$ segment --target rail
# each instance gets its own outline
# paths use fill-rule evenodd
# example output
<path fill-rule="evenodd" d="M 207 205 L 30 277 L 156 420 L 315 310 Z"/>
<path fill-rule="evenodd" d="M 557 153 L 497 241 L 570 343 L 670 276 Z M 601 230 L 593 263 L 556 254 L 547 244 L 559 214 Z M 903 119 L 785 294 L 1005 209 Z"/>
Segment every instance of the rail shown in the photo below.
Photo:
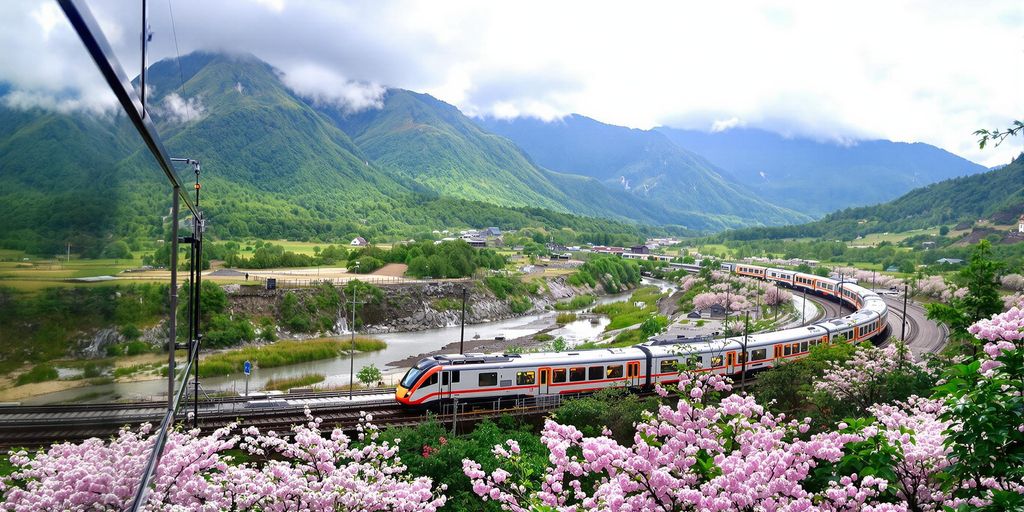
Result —
<path fill-rule="evenodd" d="M 182 373 L 181 384 L 174 399 L 174 406 L 168 409 L 163 418 L 150 455 L 142 475 L 130 510 L 134 512 L 141 510 L 145 502 L 149 489 L 149 485 L 154 475 L 169 433 L 173 426 L 175 417 L 186 396 L 190 371 L 198 358 L 199 350 L 193 350 L 187 365 Z"/>
<path fill-rule="evenodd" d="M 100 25 L 83 0 L 58 0 L 59 5 L 121 106 L 123 110 L 172 186 L 172 208 L 171 273 L 168 350 L 168 407 L 135 496 L 131 510 L 136 511 L 141 508 L 171 427 L 187 388 L 189 372 L 195 368 L 198 375 L 200 340 L 199 327 L 200 271 L 194 264 L 202 259 L 203 216 L 199 208 L 199 184 L 200 165 L 198 161 L 188 158 L 172 158 L 168 153 L 150 117 L 146 115 L 145 95 L 145 70 L 148 35 L 146 0 L 141 1 L 142 23 L 140 89 L 142 97 L 136 90 L 109 43 Z M 190 326 L 189 331 L 189 360 L 181 379 L 182 383 L 173 402 L 174 388 L 174 347 L 176 343 L 177 287 L 177 265 L 178 245 L 183 241 L 191 244 L 193 266 L 191 272 L 189 299 Z M 176 161 L 192 165 L 195 172 L 195 200 L 191 198 L 174 167 Z M 195 228 L 191 237 L 179 239 L 178 232 L 179 203 L 183 203 L 193 216 Z"/>

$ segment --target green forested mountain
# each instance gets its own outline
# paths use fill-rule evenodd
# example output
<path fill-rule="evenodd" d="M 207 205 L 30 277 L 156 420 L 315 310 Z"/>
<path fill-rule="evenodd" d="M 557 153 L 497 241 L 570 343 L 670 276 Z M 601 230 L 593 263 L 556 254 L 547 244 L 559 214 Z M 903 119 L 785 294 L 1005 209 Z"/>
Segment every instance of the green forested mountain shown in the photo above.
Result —
<path fill-rule="evenodd" d="M 656 131 L 632 129 L 607 124 L 579 115 L 572 115 L 558 121 L 548 122 L 530 118 L 503 120 L 487 118 L 476 120 L 483 128 L 509 138 L 524 150 L 540 165 L 560 172 L 585 175 L 599 180 L 611 189 L 626 192 L 637 200 L 649 203 L 685 219 L 684 224 L 695 222 L 714 228 L 784 224 L 810 220 L 809 216 L 771 204 L 746 188 L 724 176 L 708 161 L 674 144 L 664 135 Z"/>
<path fill-rule="evenodd" d="M 665 211 L 605 188 L 598 181 L 580 176 L 565 176 L 537 167 L 508 139 L 483 131 L 453 106 L 427 95 L 392 88 L 385 95 L 382 108 L 351 114 L 331 106 L 319 106 L 320 110 L 334 121 L 376 165 L 404 183 L 415 183 L 435 193 L 460 199 L 484 201 L 505 206 L 529 206 L 587 215 L 662 224 L 679 223 L 679 218 Z"/>
<path fill-rule="evenodd" d="M 200 158 L 204 165 L 202 202 L 214 236 L 307 239 L 346 239 L 358 234 L 369 238 L 411 236 L 444 227 L 494 225 L 506 228 L 529 226 L 568 227 L 582 233 L 621 235 L 637 238 L 664 228 L 569 215 L 584 210 L 582 201 L 576 211 L 557 202 L 566 197 L 552 186 L 539 187 L 556 175 L 526 165 L 538 182 L 501 183 L 507 176 L 476 177 L 479 189 L 501 193 L 449 197 L 410 177 L 413 171 L 377 163 L 328 117 L 284 86 L 277 71 L 254 57 L 197 53 L 181 58 L 181 86 L 177 62 L 168 60 L 152 65 L 147 83 L 153 89 L 148 99 L 149 110 L 172 155 Z M 25 110 L 0 105 L 0 231 L 0 246 L 53 255 L 70 242 L 76 252 L 96 256 L 112 239 L 147 240 L 162 238 L 170 203 L 169 189 L 135 133 L 123 117 L 76 112 L 58 113 L 37 108 Z M 626 202 L 618 213 L 591 206 L 587 214 L 657 223 L 656 216 Z M 519 197 L 534 187 L 553 195 L 538 194 L 520 201 L 499 200 L 507 196 Z M 514 153 L 516 149 L 497 137 L 482 135 L 497 140 L 496 149 Z M 484 150 L 479 158 L 499 158 Z M 192 175 L 181 169 L 187 183 Z"/>
<path fill-rule="evenodd" d="M 580 232 L 641 234 L 657 224 L 712 231 L 730 226 L 777 224 L 802 218 L 736 189 L 712 172 L 666 175 L 657 182 L 659 193 L 637 195 L 572 171 L 554 172 L 536 164 L 510 140 L 483 130 L 454 107 L 426 95 L 390 89 L 380 108 L 347 115 L 338 109 L 303 98 L 285 85 L 280 72 L 251 55 L 199 53 L 156 63 L 149 69 L 147 105 L 171 155 L 201 159 L 204 168 L 202 201 L 214 236 L 307 239 L 341 239 L 352 236 L 411 236 L 438 228 L 473 225 L 572 227 Z M 53 254 L 70 242 L 82 254 L 95 254 L 113 240 L 151 240 L 165 237 L 170 193 L 132 128 L 118 115 L 15 108 L 0 102 L 0 204 L 0 245 Z M 618 220 L 612 223 L 572 215 Z M 0 97 L 10 91 L 0 84 Z"/>
<path fill-rule="evenodd" d="M 994 218 L 1004 223 L 1013 222 L 1024 210 L 1024 153 L 1009 164 L 989 172 L 951 179 L 913 190 L 895 200 L 878 205 L 846 209 L 829 215 L 819 221 L 797 226 L 746 229 L 722 233 L 722 237 L 738 239 L 784 238 L 793 237 L 819 237 L 851 239 L 859 235 L 878 232 L 894 232 Z"/>

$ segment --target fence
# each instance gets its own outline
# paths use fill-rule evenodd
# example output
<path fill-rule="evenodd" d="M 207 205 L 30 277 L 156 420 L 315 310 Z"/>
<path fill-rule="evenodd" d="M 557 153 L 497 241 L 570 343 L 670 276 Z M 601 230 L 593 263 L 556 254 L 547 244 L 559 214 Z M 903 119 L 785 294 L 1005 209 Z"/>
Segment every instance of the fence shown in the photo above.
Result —
<path fill-rule="evenodd" d="M 250 274 L 250 281 L 266 283 L 268 279 L 275 279 L 277 288 L 298 288 L 318 286 L 322 284 L 343 285 L 352 280 L 358 280 L 362 282 L 382 286 L 393 286 L 438 283 L 460 283 L 469 282 L 471 278 L 431 279 L 417 279 L 397 276 L 369 275 L 354 275 L 342 277 L 309 278 L 305 279 L 289 279 Z"/>

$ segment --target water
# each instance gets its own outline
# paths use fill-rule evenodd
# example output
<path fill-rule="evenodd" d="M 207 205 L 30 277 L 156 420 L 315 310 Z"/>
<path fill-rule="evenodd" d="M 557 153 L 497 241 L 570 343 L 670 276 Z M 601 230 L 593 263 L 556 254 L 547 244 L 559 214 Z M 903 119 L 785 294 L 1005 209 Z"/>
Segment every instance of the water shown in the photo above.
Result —
<path fill-rule="evenodd" d="M 317 386 L 340 386 L 349 384 L 350 365 L 357 373 L 362 367 L 373 364 L 385 374 L 384 383 L 391 385 L 404 374 L 405 368 L 390 366 L 389 363 L 440 349 L 450 343 L 459 341 L 461 328 L 457 325 L 448 327 L 412 332 L 380 334 L 373 336 L 387 342 L 387 348 L 377 352 L 357 353 L 351 363 L 349 356 L 266 369 L 254 369 L 248 383 L 250 391 L 260 391 L 268 380 L 296 377 L 312 373 L 324 374 L 327 379 Z M 71 401 L 88 396 L 97 401 L 106 401 L 114 399 L 166 399 L 166 380 L 134 381 L 77 388 L 24 399 L 25 404 L 42 404 Z M 499 335 L 510 339 L 534 334 L 552 325 L 557 312 L 551 311 L 543 313 L 485 323 L 466 325 L 466 339 L 492 339 Z M 602 316 L 595 325 L 588 318 L 575 321 L 549 332 L 552 336 L 564 338 L 570 346 L 598 339 L 610 320 Z M 245 375 L 239 374 L 205 378 L 200 381 L 204 389 L 244 392 L 246 384 Z M 628 300 L 630 292 L 597 298 L 596 305 Z M 675 288 L 672 283 L 644 278 L 644 285 L 658 285 L 664 292 Z M 579 311 L 590 312 L 591 306 Z M 348 340 L 347 335 L 337 339 Z"/>

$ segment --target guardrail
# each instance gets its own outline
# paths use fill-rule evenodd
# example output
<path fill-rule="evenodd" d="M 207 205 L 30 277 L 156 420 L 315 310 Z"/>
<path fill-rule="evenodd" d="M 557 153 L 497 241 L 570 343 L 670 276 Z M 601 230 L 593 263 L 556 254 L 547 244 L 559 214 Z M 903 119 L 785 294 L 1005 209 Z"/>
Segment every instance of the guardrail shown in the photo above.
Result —
<path fill-rule="evenodd" d="M 456 283 L 469 282 L 472 278 L 419 279 L 394 276 L 387 276 L 368 274 L 361 274 L 342 277 L 331 277 L 300 279 L 289 279 L 250 274 L 250 280 L 265 284 L 268 279 L 273 279 L 277 288 L 301 288 L 317 286 L 322 284 L 343 285 L 352 280 L 358 280 L 362 282 L 381 286 L 408 285 L 434 283 Z"/>

